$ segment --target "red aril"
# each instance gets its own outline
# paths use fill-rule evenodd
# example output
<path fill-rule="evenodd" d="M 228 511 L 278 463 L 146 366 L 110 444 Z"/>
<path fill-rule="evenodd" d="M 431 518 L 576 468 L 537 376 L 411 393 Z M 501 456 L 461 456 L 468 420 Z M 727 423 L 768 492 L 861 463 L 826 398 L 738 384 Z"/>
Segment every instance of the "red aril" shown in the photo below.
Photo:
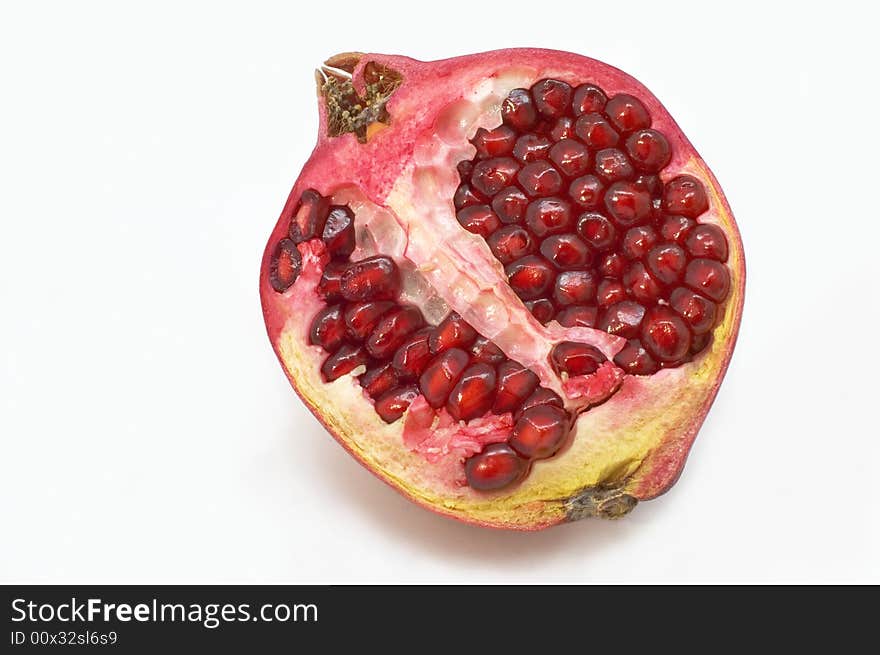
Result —
<path fill-rule="evenodd" d="M 516 411 L 529 396 L 534 392 L 540 381 L 538 377 L 530 370 L 516 362 L 509 360 L 498 367 L 497 382 L 497 394 L 492 409 L 494 413 L 499 414 Z"/>
<path fill-rule="evenodd" d="M 531 300 L 542 297 L 550 291 L 555 278 L 555 272 L 550 264 L 540 257 L 532 255 L 521 258 L 506 267 L 507 280 L 513 291 L 523 300 Z"/>
<path fill-rule="evenodd" d="M 526 460 L 522 459 L 508 445 L 499 443 L 488 446 L 484 451 L 468 460 L 465 466 L 466 477 L 470 487 L 479 491 L 491 491 L 501 489 L 510 485 L 522 476 L 527 466 Z"/>
<path fill-rule="evenodd" d="M 689 230 L 683 244 L 691 256 L 713 259 L 722 262 L 727 261 L 728 251 L 727 241 L 723 232 L 718 226 L 711 224 L 700 224 Z"/>
<path fill-rule="evenodd" d="M 359 381 L 365 392 L 372 398 L 376 398 L 395 388 L 400 380 L 400 376 L 391 363 L 387 362 L 380 362 L 367 369 L 364 374 L 360 376 Z"/>
<path fill-rule="evenodd" d="M 394 388 L 379 397 L 374 404 L 374 408 L 378 415 L 387 423 L 392 423 L 400 418 L 409 406 L 419 395 L 419 389 L 414 385 L 409 386 Z"/>
<path fill-rule="evenodd" d="M 550 405 L 542 405 L 525 410 L 515 424 L 513 434 L 509 442 L 512 449 L 524 458 L 531 459 L 543 459 L 554 455 L 561 446 L 568 435 L 568 418 L 566 413 L 563 409 Z"/>
<path fill-rule="evenodd" d="M 597 325 L 598 307 L 594 305 L 571 305 L 563 309 L 556 315 L 556 319 L 562 327 L 593 327 Z"/>
<path fill-rule="evenodd" d="M 281 293 L 285 291 L 294 283 L 301 273 L 302 266 L 301 255 L 294 242 L 288 239 L 282 239 L 276 246 L 268 275 L 269 282 L 275 291 Z"/>
<path fill-rule="evenodd" d="M 516 141 L 513 148 L 512 153 L 515 158 L 524 165 L 545 159 L 549 153 L 553 143 L 547 136 L 533 133 L 528 133 L 519 137 Z"/>
<path fill-rule="evenodd" d="M 419 387 L 429 405 L 435 409 L 443 406 L 446 402 L 450 393 L 468 364 L 470 359 L 466 351 L 456 348 L 452 348 L 438 355 L 433 359 L 419 378 Z"/>
<path fill-rule="evenodd" d="M 497 230 L 487 238 L 487 242 L 495 257 L 503 264 L 508 264 L 529 254 L 535 250 L 535 243 L 529 232 L 521 226 L 515 225 L 507 225 Z"/>
<path fill-rule="evenodd" d="M 343 316 L 346 336 L 352 339 L 362 341 L 368 337 L 384 314 L 394 307 L 394 303 L 390 301 L 375 301 L 371 302 L 348 303 L 345 308 Z M 331 351 L 335 349 L 326 345 L 324 349 Z"/>
<path fill-rule="evenodd" d="M 416 332 L 405 339 L 395 352 L 391 363 L 398 376 L 404 379 L 417 379 L 430 362 L 434 355 L 429 344 L 433 332 L 430 328 Z"/>
<path fill-rule="evenodd" d="M 467 349 L 477 338 L 477 332 L 457 313 L 451 313 L 442 320 L 430 334 L 428 341 L 431 353 L 437 354 L 453 348 Z"/>
<path fill-rule="evenodd" d="M 342 298 L 348 301 L 357 301 L 391 299 L 395 297 L 400 287 L 399 273 L 396 265 L 393 260 L 385 256 L 376 256 L 353 264 L 345 269 L 340 278 L 340 291 Z"/>
<path fill-rule="evenodd" d="M 526 208 L 529 204 L 529 200 L 522 190 L 514 186 L 503 188 L 492 200 L 492 209 L 500 221 L 507 224 L 514 223 L 521 223 L 525 213 Z M 489 230 L 485 230 L 480 232 L 484 236 L 493 232 L 495 228 Z"/>
<path fill-rule="evenodd" d="M 313 320 L 310 332 L 310 342 L 314 345 L 320 346 L 329 352 L 335 351 L 347 337 L 347 327 L 344 318 L 342 305 L 328 305 L 317 313 Z"/>
<path fill-rule="evenodd" d="M 494 367 L 486 363 L 474 363 L 463 372 L 457 383 L 450 393 L 445 407 L 454 420 L 467 422 L 482 416 L 492 408 L 496 393 L 496 375 Z"/>
<path fill-rule="evenodd" d="M 540 251 L 543 256 L 558 269 L 576 269 L 588 266 L 592 259 L 592 253 L 587 245 L 574 234 L 562 234 L 549 236 L 541 244 Z"/>

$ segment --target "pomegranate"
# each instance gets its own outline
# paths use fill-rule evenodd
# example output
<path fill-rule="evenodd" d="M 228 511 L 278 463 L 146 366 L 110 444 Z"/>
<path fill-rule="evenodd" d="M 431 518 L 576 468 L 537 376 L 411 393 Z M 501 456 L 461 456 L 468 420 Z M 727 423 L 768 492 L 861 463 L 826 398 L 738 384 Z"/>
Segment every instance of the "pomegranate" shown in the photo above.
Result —
<path fill-rule="evenodd" d="M 319 131 L 317 145 L 298 178 L 265 249 L 259 284 L 269 338 L 295 390 L 331 434 L 370 471 L 415 501 L 444 515 L 485 526 L 532 530 L 589 516 L 618 517 L 668 489 L 679 476 L 691 445 L 721 383 L 736 341 L 744 296 L 745 268 L 739 232 L 717 181 L 658 100 L 635 79 L 597 60 L 558 51 L 517 48 L 427 63 L 390 55 L 351 53 L 335 56 L 318 69 Z"/>

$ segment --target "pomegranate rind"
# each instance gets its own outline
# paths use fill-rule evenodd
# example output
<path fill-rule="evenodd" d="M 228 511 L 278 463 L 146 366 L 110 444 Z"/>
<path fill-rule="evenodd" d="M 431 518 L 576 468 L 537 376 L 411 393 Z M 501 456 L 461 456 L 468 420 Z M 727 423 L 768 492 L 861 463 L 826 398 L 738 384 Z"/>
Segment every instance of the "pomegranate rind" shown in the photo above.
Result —
<path fill-rule="evenodd" d="M 326 115 L 321 107 L 321 136 L 314 152 L 293 189 L 264 254 L 260 287 L 269 338 L 296 392 L 334 438 L 372 473 L 412 500 L 436 512 L 463 521 L 496 528 L 534 530 L 592 515 L 616 517 L 627 513 L 638 501 L 653 498 L 667 490 L 678 478 L 692 444 L 718 390 L 730 360 L 738 331 L 744 298 L 745 268 L 741 239 L 729 207 L 716 180 L 667 112 L 647 89 L 626 74 L 596 60 L 558 51 L 515 49 L 428 63 L 386 55 L 362 55 L 354 76 L 367 61 L 375 61 L 401 73 L 405 81 L 387 105 L 393 123 L 362 144 L 351 133 L 331 139 L 325 135 Z M 430 162 L 430 153 L 416 152 L 432 129 L 436 115 L 422 110 L 431 96 L 434 105 L 453 108 L 488 77 L 524 87 L 544 77 L 596 82 L 609 93 L 626 92 L 641 98 L 653 116 L 653 125 L 665 133 L 673 147 L 673 160 L 663 172 L 664 181 L 684 172 L 702 179 L 710 194 L 710 211 L 699 221 L 717 223 L 729 238 L 732 287 L 721 321 L 714 330 L 712 343 L 691 362 L 647 377 L 626 377 L 619 391 L 607 402 L 580 415 L 572 444 L 556 457 L 535 463 L 528 478 L 510 490 L 482 494 L 467 487 L 441 483 L 454 475 L 403 446 L 402 421 L 387 425 L 374 413 L 356 380 L 348 375 L 326 385 L 318 373 L 323 353 L 306 341 L 311 313 L 308 306 L 289 300 L 308 281 L 301 278 L 288 293 L 278 294 L 269 286 L 267 273 L 274 244 L 282 237 L 298 195 L 309 186 L 329 195 L 333 182 L 353 183 L 374 203 L 387 207 L 408 221 L 418 220 L 420 185 L 424 186 L 426 168 L 439 175 L 448 162 Z M 449 130 L 441 137 L 448 141 L 470 137 L 477 128 L 499 122 L 496 114 L 475 112 L 459 122 L 460 136 Z M 338 170 L 351 171 L 346 180 L 338 180 Z M 371 159 L 394 164 L 371 167 Z M 406 115 L 408 120 L 395 124 L 394 115 Z M 368 162 L 351 170 L 350 161 Z M 448 220 L 455 221 L 451 205 Z M 443 86 L 432 82 L 444 78 Z"/>

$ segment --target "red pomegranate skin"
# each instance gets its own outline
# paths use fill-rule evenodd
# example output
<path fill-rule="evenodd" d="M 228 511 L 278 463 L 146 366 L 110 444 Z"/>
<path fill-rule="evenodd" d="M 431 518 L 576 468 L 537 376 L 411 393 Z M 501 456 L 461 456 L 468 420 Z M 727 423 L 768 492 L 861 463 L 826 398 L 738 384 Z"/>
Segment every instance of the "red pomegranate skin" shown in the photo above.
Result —
<path fill-rule="evenodd" d="M 290 194 L 264 253 L 259 284 L 268 336 L 297 394 L 336 440 L 374 474 L 413 501 L 443 515 L 473 524 L 504 529 L 536 530 L 589 516 L 616 518 L 629 512 L 638 502 L 662 495 L 678 478 L 694 440 L 722 382 L 736 342 L 744 299 L 745 265 L 741 240 L 732 212 L 713 174 L 657 99 L 638 81 L 607 64 L 576 54 L 542 49 L 509 49 L 426 63 L 395 55 L 350 53 L 332 58 L 327 64 L 350 69 L 355 89 L 362 95 L 365 90 L 364 71 L 373 65 L 394 72 L 401 82 L 386 103 L 387 122 L 372 123 L 363 134 L 330 135 L 330 114 L 320 92 L 318 141 Z M 454 162 L 432 161 L 428 143 L 460 140 L 458 122 L 450 119 L 474 89 L 499 76 L 499 71 L 534 83 L 545 78 L 563 79 L 574 87 L 583 83 L 595 83 L 608 94 L 632 94 L 644 104 L 651 116 L 651 127 L 665 134 L 671 150 L 666 179 L 678 174 L 693 175 L 706 187 L 711 221 L 722 229 L 728 243 L 727 264 L 731 287 L 708 348 L 691 362 L 647 376 L 626 376 L 610 400 L 578 416 L 573 443 L 557 456 L 536 466 L 517 488 L 487 494 L 439 492 L 403 477 L 370 449 L 373 435 L 363 434 L 348 407 L 339 407 L 333 391 L 325 391 L 312 381 L 310 370 L 321 365 L 307 354 L 309 317 L 296 318 L 306 310 L 316 313 L 321 307 L 292 307 L 288 297 L 273 289 L 269 275 L 275 250 L 288 231 L 291 217 L 303 192 L 309 188 L 335 200 L 340 188 L 354 188 L 365 202 L 397 212 L 412 210 L 420 201 L 400 193 L 434 165 L 454 168 Z M 601 457 L 587 447 L 589 435 L 601 432 L 606 446 Z M 450 221 L 455 221 L 451 192 L 448 197 Z M 638 445 L 627 444 L 634 430 Z M 388 429 L 403 433 L 399 422 Z M 573 222 L 586 210 L 577 209 Z M 472 138 L 475 127 L 463 138 Z"/>

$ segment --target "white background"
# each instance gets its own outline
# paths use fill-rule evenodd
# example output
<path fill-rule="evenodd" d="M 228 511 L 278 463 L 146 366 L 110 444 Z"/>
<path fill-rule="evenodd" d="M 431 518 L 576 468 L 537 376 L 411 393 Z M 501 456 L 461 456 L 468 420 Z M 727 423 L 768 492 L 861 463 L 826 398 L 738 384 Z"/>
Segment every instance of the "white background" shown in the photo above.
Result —
<path fill-rule="evenodd" d="M 4 3 L 0 19 L 0 313 L 0 580 L 27 582 L 781 582 L 880 581 L 877 400 L 880 215 L 876 19 L 845 3 L 712 9 L 708 3 L 529 3 L 527 10 L 505 3 L 436 3 L 203 3 Z M 723 386 L 677 487 L 618 522 L 585 521 L 534 534 L 494 532 L 462 525 L 413 506 L 362 469 L 328 436 L 292 393 L 265 335 L 256 286 L 264 242 L 315 139 L 316 117 L 312 71 L 325 57 L 343 50 L 393 52 L 427 60 L 518 44 L 577 51 L 614 64 L 639 78 L 666 104 L 721 181 L 742 229 L 750 275 L 740 342 Z"/>

